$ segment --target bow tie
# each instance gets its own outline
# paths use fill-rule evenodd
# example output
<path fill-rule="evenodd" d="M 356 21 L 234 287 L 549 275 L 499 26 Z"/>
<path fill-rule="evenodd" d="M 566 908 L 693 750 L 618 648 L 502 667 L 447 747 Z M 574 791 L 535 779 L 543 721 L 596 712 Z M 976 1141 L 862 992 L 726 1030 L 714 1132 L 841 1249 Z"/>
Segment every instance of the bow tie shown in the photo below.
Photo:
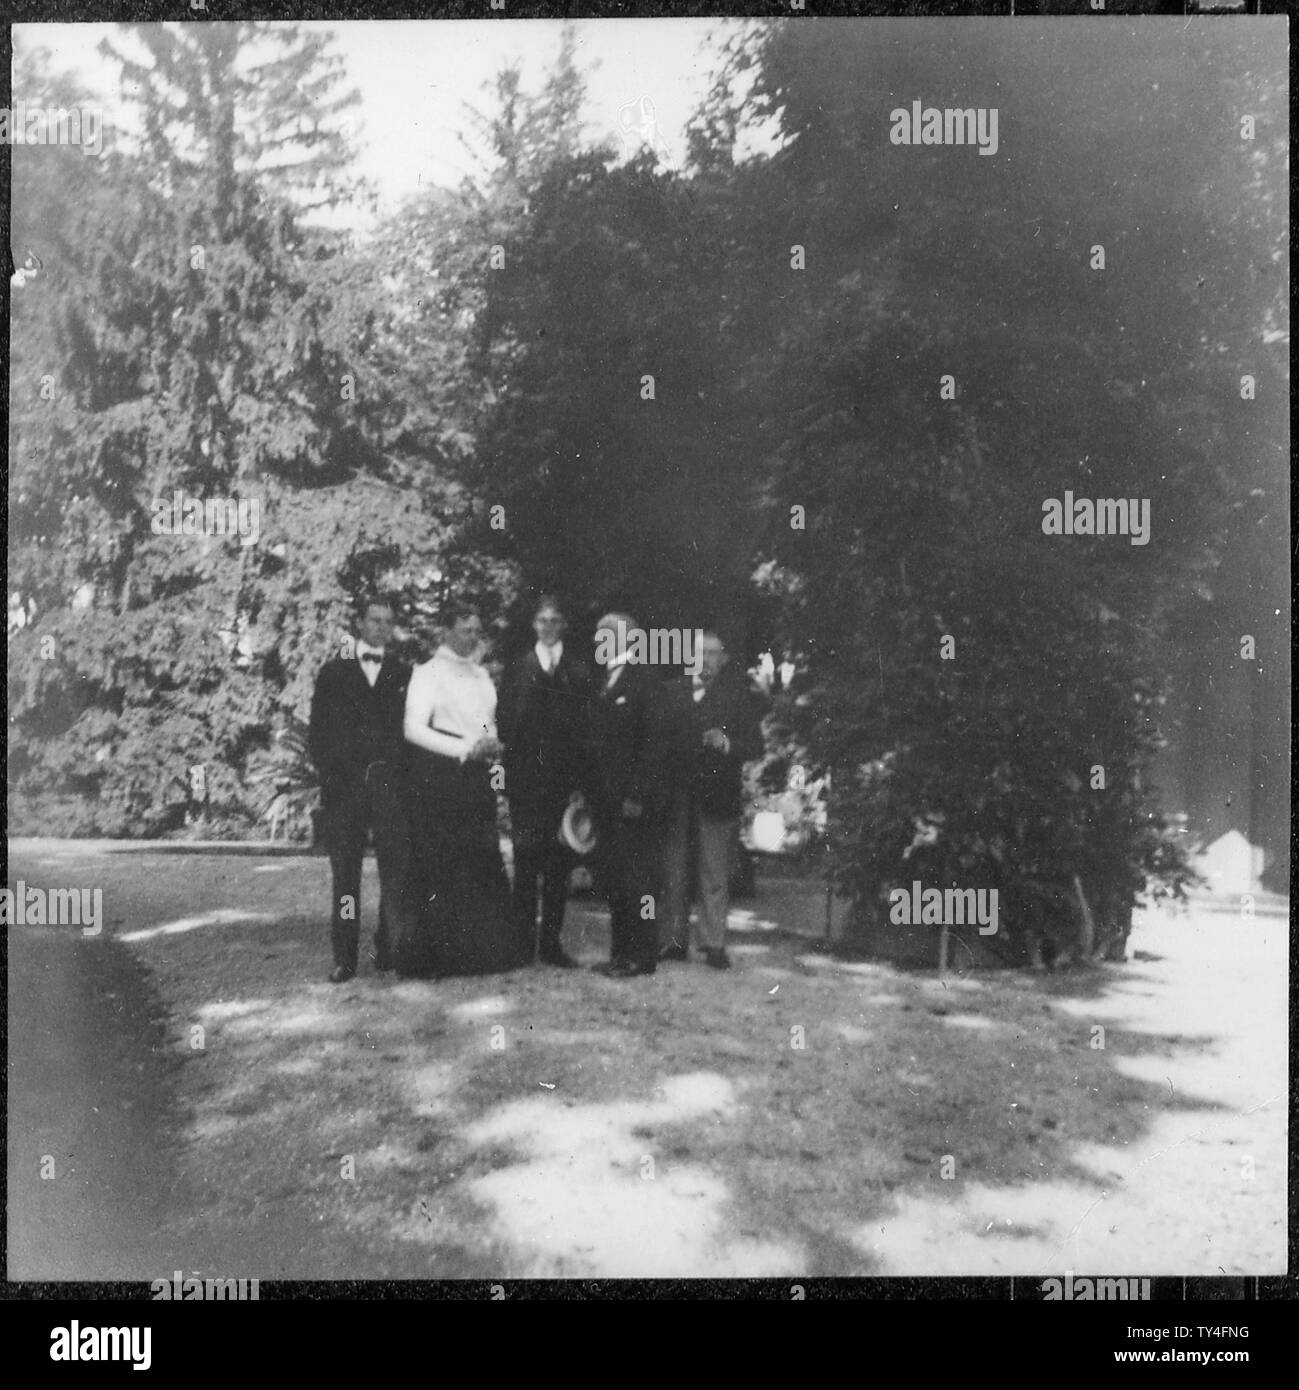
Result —
<path fill-rule="evenodd" d="M 359 657 L 362 662 L 372 662 L 376 664 L 381 664 L 383 658 L 381 654 L 370 652 L 366 652 Z"/>

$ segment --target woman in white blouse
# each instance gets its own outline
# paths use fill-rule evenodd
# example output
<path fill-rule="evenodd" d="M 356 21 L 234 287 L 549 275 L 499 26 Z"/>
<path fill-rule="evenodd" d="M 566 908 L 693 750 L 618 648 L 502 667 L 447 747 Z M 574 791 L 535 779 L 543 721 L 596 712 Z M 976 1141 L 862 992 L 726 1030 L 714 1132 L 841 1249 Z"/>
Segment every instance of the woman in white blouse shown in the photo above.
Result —
<path fill-rule="evenodd" d="M 502 753 L 495 726 L 496 692 L 489 674 L 475 659 L 482 644 L 482 625 L 477 613 L 465 605 L 451 605 L 444 613 L 444 638 L 431 660 L 414 668 L 407 693 L 403 731 L 408 747 L 412 849 L 411 912 L 397 955 L 398 974 L 427 976 L 490 973 L 522 964 L 527 949 L 509 911 L 509 892 L 499 849 L 495 793 L 490 770 Z"/>

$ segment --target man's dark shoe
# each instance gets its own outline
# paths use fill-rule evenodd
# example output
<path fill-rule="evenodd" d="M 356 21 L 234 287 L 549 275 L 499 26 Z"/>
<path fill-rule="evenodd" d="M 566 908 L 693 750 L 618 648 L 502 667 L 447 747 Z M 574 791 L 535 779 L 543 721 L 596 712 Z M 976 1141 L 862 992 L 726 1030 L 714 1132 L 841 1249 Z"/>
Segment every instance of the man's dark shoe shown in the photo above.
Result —
<path fill-rule="evenodd" d="M 563 969 L 570 969 L 579 967 L 579 962 L 565 952 L 561 947 L 556 946 L 541 949 L 538 956 L 538 961 L 542 964 Z"/>
<path fill-rule="evenodd" d="M 705 959 L 708 966 L 720 970 L 726 970 L 731 968 L 731 960 L 724 949 L 710 949 L 705 951 Z"/>
<path fill-rule="evenodd" d="M 618 962 L 610 965 L 608 972 L 608 977 L 622 979 L 654 974 L 657 966 L 651 962 Z"/>
<path fill-rule="evenodd" d="M 354 969 L 344 966 L 336 966 L 331 972 L 328 978 L 329 983 L 338 984 L 344 983 L 354 978 L 356 972 Z"/>
<path fill-rule="evenodd" d="M 684 946 L 677 943 L 673 943 L 662 948 L 657 959 L 661 961 L 688 961 L 688 949 Z"/>

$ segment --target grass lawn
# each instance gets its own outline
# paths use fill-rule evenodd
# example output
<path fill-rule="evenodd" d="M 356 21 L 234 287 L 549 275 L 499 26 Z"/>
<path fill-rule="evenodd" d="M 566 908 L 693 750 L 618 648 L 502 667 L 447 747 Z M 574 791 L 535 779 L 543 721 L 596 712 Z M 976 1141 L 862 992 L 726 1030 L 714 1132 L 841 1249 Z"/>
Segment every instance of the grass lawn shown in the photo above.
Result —
<path fill-rule="evenodd" d="M 651 978 L 624 981 L 539 967 L 495 977 L 412 983 L 374 975 L 368 962 L 376 884 L 367 864 L 360 977 L 342 987 L 328 985 L 327 864 L 323 859 L 109 853 L 89 842 L 12 842 L 8 882 L 103 888 L 106 939 L 11 927 L 10 1026 L 25 1042 L 10 1060 L 11 1277 L 170 1277 L 174 1268 L 233 1278 L 357 1278 L 1049 1274 L 1264 1274 L 1284 1271 L 1286 1210 L 1287 920 L 1200 912 L 1139 917 L 1131 962 L 1043 978 L 1001 970 L 948 978 L 829 958 L 820 943 L 784 931 L 763 895 L 732 910 L 732 972 L 672 963 Z M 42 1072 L 62 1031 L 76 1027 L 102 1060 L 104 1109 L 137 1113 L 141 1157 L 86 1109 L 94 1093 L 60 1089 Z M 71 961 L 97 982 L 136 972 L 116 1013 L 93 985 L 72 1020 L 49 1000 Z M 565 943 L 588 964 L 607 955 L 607 923 L 596 902 L 572 904 Z M 90 1238 L 78 1193 L 96 1179 L 126 1194 L 109 1237 Z M 41 1153 L 73 1153 L 65 1187 L 33 1180 Z M 130 1063 L 112 1050 L 120 1028 L 149 1039 Z"/>

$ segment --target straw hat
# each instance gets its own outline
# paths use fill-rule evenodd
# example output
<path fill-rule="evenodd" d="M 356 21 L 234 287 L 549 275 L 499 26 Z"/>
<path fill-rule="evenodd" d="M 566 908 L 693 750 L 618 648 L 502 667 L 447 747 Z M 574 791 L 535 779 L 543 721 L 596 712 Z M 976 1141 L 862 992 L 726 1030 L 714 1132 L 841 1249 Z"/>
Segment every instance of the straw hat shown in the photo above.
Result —
<path fill-rule="evenodd" d="M 594 848 L 596 841 L 594 825 L 590 810 L 584 803 L 576 802 L 567 806 L 563 815 L 558 834 L 560 841 L 576 854 L 585 856 Z"/>

